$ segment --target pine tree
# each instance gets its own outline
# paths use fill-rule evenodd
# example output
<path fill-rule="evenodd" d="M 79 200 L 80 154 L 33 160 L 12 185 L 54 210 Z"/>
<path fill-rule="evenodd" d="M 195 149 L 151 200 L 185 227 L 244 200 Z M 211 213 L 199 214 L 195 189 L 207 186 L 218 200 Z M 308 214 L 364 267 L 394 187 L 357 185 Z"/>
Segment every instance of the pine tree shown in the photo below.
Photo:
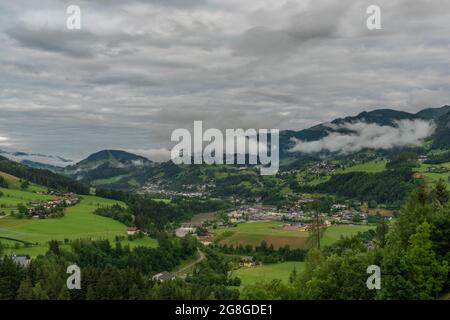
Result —
<path fill-rule="evenodd" d="M 32 299 L 35 300 L 48 300 L 49 298 L 46 292 L 42 287 L 41 283 L 38 282 L 34 288 L 32 290 Z"/>
<path fill-rule="evenodd" d="M 130 290 L 129 295 L 129 299 L 132 300 L 140 300 L 142 299 L 142 295 L 141 292 L 136 284 L 133 284 Z"/>
<path fill-rule="evenodd" d="M 16 299 L 21 300 L 32 300 L 33 298 L 33 294 L 32 289 L 33 291 L 33 286 L 30 278 L 28 276 L 26 279 L 22 280 L 22 281 L 18 290 L 17 293 Z"/>
<path fill-rule="evenodd" d="M 437 184 L 434 191 L 435 191 L 435 195 L 437 200 L 442 204 L 447 203 L 449 200 L 450 196 L 446 186 L 443 180 L 441 179 L 440 179 Z"/>
<path fill-rule="evenodd" d="M 402 262 L 408 271 L 408 277 L 415 289 L 415 298 L 422 299 L 430 299 L 437 298 L 439 293 L 442 291 L 446 280 L 449 267 L 445 261 L 441 262 L 437 260 L 435 252 L 433 250 L 433 244 L 430 238 L 430 226 L 426 221 L 417 227 L 417 231 L 410 239 L 410 245 Z"/>
<path fill-rule="evenodd" d="M 85 299 L 88 300 L 95 300 L 97 299 L 95 291 L 93 287 L 93 286 L 90 285 L 88 288 Z"/>

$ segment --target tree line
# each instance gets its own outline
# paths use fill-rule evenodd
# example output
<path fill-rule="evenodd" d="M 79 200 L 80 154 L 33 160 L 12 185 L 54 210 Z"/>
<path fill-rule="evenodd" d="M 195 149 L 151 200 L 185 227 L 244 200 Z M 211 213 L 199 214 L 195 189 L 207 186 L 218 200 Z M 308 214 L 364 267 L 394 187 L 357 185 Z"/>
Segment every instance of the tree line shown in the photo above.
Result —
<path fill-rule="evenodd" d="M 67 191 L 82 194 L 89 194 L 90 189 L 89 186 L 73 180 L 69 178 L 46 170 L 30 168 L 19 163 L 11 161 L 4 157 L 0 156 L 0 171 L 7 173 L 22 179 L 28 181 L 59 191 Z"/>
<path fill-rule="evenodd" d="M 321 251 L 314 249 L 309 251 L 305 260 L 305 270 L 300 273 L 293 273 L 288 284 L 277 281 L 249 286 L 242 291 L 241 299 L 334 299 L 338 300 L 367 299 L 437 299 L 450 291 L 450 210 L 449 195 L 442 180 L 434 189 L 428 190 L 426 186 L 422 186 L 411 194 L 401 211 L 400 218 L 389 227 L 383 222 L 379 224 L 376 231 L 350 238 L 345 238 Z M 366 285 L 367 275 L 366 270 L 369 265 L 378 265 L 381 269 L 381 290 L 368 290 Z"/>
<path fill-rule="evenodd" d="M 197 251 L 197 241 L 193 238 L 173 239 L 162 236 L 159 240 L 159 247 L 155 249 L 143 247 L 138 247 L 131 249 L 127 246 L 123 247 L 118 242 L 114 247 L 107 241 L 97 241 L 77 240 L 72 243 L 70 251 L 61 249 L 56 241 L 50 242 L 48 252 L 35 258 L 28 267 L 22 267 L 17 264 L 7 255 L 0 260 L 0 299 L 37 300 L 120 300 L 167 299 L 238 299 L 239 291 L 231 286 L 240 284 L 240 279 L 230 279 L 228 275 L 232 266 L 226 261 L 206 249 L 207 259 L 195 266 L 193 273 L 184 280 L 179 279 L 160 283 L 151 279 L 155 274 L 167 270 L 171 270 Z M 75 263 L 81 268 L 81 290 L 68 290 L 66 283 L 68 275 L 66 271 L 67 267 Z"/>

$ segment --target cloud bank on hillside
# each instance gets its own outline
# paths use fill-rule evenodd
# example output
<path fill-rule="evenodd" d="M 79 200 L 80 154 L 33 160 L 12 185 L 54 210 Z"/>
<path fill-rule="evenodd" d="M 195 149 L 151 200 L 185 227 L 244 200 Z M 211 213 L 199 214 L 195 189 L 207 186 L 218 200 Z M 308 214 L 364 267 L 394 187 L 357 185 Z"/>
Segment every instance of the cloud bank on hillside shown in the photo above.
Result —
<path fill-rule="evenodd" d="M 324 151 L 343 153 L 357 152 L 364 149 L 390 149 L 410 145 L 420 145 L 423 140 L 432 135 L 435 129 L 434 123 L 422 120 L 402 120 L 396 122 L 396 126 L 384 126 L 376 124 L 370 124 L 363 122 L 347 123 L 342 125 L 334 126 L 333 130 L 348 130 L 352 133 L 331 132 L 325 137 L 320 140 L 314 141 L 302 141 L 294 138 L 296 145 L 289 151 L 293 152 L 314 153 Z"/>

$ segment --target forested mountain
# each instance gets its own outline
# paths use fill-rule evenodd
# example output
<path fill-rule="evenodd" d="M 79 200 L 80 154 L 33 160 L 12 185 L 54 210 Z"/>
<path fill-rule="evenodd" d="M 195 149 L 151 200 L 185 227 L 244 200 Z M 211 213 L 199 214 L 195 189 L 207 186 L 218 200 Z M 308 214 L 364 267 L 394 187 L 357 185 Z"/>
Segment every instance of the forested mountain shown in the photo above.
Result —
<path fill-rule="evenodd" d="M 68 191 L 83 194 L 89 194 L 89 186 L 75 181 L 62 175 L 46 170 L 31 168 L 22 164 L 12 161 L 4 157 L 0 156 L 0 171 L 10 174 L 17 177 L 52 189 Z"/>
<path fill-rule="evenodd" d="M 440 117 L 437 121 L 437 128 L 435 134 L 434 133 L 433 147 L 437 149 L 443 149 L 450 148 L 450 112 Z"/>
<path fill-rule="evenodd" d="M 97 185 L 101 183 L 102 187 L 126 190 L 139 188 L 147 182 L 168 182 L 174 187 L 180 187 L 187 184 L 206 184 L 217 175 L 217 169 L 210 166 L 192 166 L 184 167 L 175 165 L 171 162 L 155 163 L 143 157 L 122 151 L 112 150 L 105 150 L 94 154 L 77 164 L 64 168 L 64 174 L 72 178 Z M 296 131 L 288 130 L 280 132 L 280 155 L 282 171 L 300 169 L 313 162 L 328 159 L 337 159 L 343 156 L 338 152 L 323 151 L 312 153 L 290 152 L 296 141 L 314 141 L 322 139 L 332 133 L 349 134 L 355 134 L 346 125 L 360 122 L 382 126 L 397 126 L 397 121 L 406 120 L 426 120 L 436 122 L 437 129 L 434 135 L 430 137 L 433 141 L 432 148 L 446 148 L 450 146 L 450 126 L 449 122 L 450 116 L 450 106 L 426 109 L 415 114 L 406 112 L 387 109 L 383 109 L 367 112 L 363 112 L 355 116 L 336 119 L 328 123 L 323 123 L 304 130 Z M 372 150 L 381 157 L 388 157 L 400 153 L 404 149 L 412 151 L 418 154 L 423 154 L 428 151 L 421 147 L 410 148 L 406 147 L 393 150 Z M 242 171 L 236 175 L 244 175 L 248 173 Z M 226 171 L 233 170 L 230 166 Z M 236 165 L 235 170 L 239 169 Z"/>
<path fill-rule="evenodd" d="M 433 108 L 425 109 L 417 113 L 416 115 L 422 118 L 427 119 L 437 120 L 441 117 L 449 113 L 450 111 L 450 106 L 448 105 L 447 105 L 440 108 Z"/>
<path fill-rule="evenodd" d="M 94 154 L 72 166 L 66 167 L 63 172 L 67 175 L 78 180 L 93 181 L 93 180 L 129 174 L 133 172 L 137 169 L 152 165 L 153 162 L 144 157 L 123 151 L 117 150 L 104 150 Z"/>

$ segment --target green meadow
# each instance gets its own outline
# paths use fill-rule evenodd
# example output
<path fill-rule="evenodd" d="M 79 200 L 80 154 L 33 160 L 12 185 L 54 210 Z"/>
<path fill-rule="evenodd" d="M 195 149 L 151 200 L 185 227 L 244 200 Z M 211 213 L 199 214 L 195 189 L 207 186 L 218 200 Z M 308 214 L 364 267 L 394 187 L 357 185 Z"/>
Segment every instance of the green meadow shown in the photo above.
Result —
<path fill-rule="evenodd" d="M 289 277 L 294 270 L 298 272 L 302 272 L 304 268 L 304 262 L 281 262 L 281 263 L 262 265 L 252 268 L 241 268 L 234 271 L 233 272 L 232 276 L 241 278 L 241 287 L 254 284 L 260 282 L 269 282 L 276 279 L 286 283 L 289 281 Z"/>
<path fill-rule="evenodd" d="M 120 236 L 127 239 L 127 227 L 123 224 L 110 218 L 99 216 L 94 214 L 95 209 L 101 206 L 106 206 L 118 203 L 122 205 L 125 204 L 118 201 L 106 199 L 94 196 L 82 196 L 80 203 L 74 206 L 66 208 L 65 217 L 52 219 L 52 218 L 41 219 L 35 218 L 27 218 L 19 219 L 9 215 L 0 217 L 0 237 L 6 237 L 35 244 L 27 247 L 22 244 L 10 240 L 0 239 L 0 243 L 8 245 L 7 252 L 17 254 L 27 254 L 34 256 L 46 252 L 49 240 L 67 241 L 82 238 L 97 240 L 103 239 L 107 239 L 114 243 L 116 236 Z M 38 200 L 44 200 L 52 198 L 51 196 L 41 195 L 34 193 L 37 190 L 24 191 L 11 189 L 12 185 L 8 189 L 2 188 L 0 190 L 4 194 L 0 199 L 0 211 L 9 211 L 14 210 L 19 203 L 27 204 L 28 202 Z M 121 245 L 129 245 L 132 247 L 140 245 L 153 247 L 158 246 L 156 240 L 146 237 L 132 241 L 123 240 Z"/>
<path fill-rule="evenodd" d="M 118 182 L 123 178 L 127 176 L 128 175 L 118 175 L 120 176 L 116 176 L 108 178 L 103 179 L 99 179 L 92 181 L 92 185 L 95 186 L 99 186 L 108 184 L 112 184 Z"/>
<path fill-rule="evenodd" d="M 345 168 L 336 169 L 335 174 L 342 174 L 354 172 L 359 172 L 376 173 L 384 171 L 386 166 L 387 161 L 381 160 L 374 160 L 352 166 Z M 326 175 L 317 178 L 308 182 L 308 185 L 315 186 L 321 183 L 327 182 L 331 177 L 331 175 Z"/>
<path fill-rule="evenodd" d="M 0 172 L 0 176 L 4 178 L 8 184 L 9 188 L 10 189 L 14 189 L 19 190 L 22 182 L 22 180 L 16 177 L 3 172 Z M 48 189 L 46 188 L 33 183 L 30 183 L 28 189 L 27 187 L 27 191 L 32 192 L 44 192 Z"/>
<path fill-rule="evenodd" d="M 444 173 L 432 173 L 428 172 L 428 168 L 433 167 L 443 167 L 450 168 L 450 162 L 446 163 L 433 165 L 425 164 L 421 164 L 420 168 L 418 168 L 417 172 L 423 175 L 428 183 L 433 183 L 433 184 L 437 182 L 441 179 L 446 183 L 447 187 L 450 187 L 450 182 L 449 180 L 450 176 L 450 172 Z"/>

